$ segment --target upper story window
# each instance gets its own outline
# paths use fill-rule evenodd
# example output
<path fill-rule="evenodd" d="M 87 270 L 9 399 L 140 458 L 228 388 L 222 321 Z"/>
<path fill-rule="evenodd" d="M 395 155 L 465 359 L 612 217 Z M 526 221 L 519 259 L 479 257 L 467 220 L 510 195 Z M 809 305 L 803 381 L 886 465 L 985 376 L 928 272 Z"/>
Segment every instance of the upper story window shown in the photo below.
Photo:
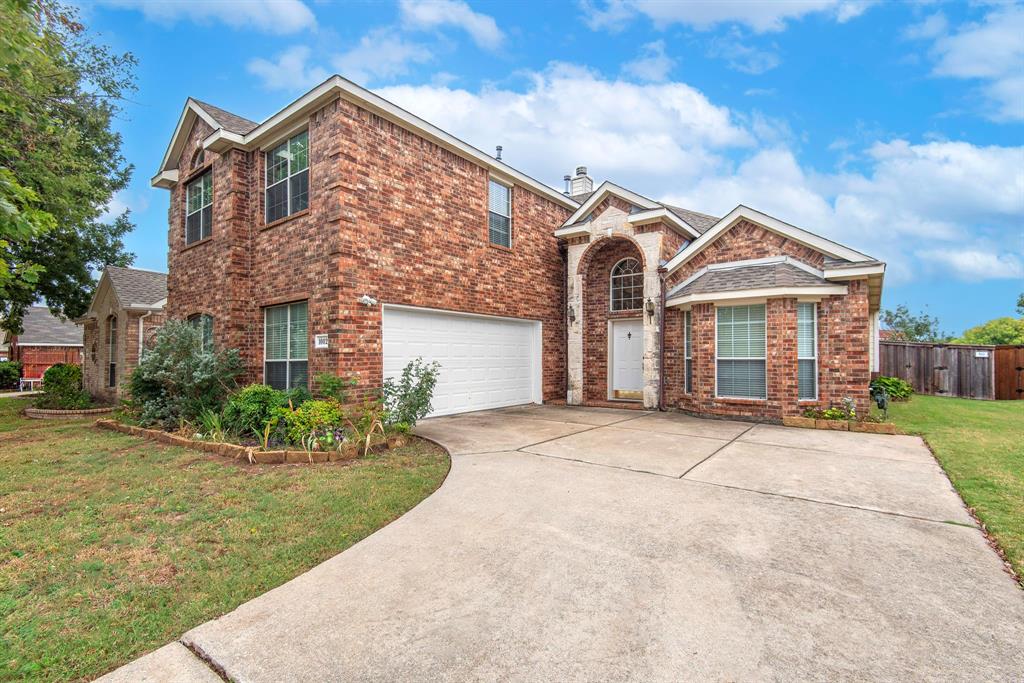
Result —
<path fill-rule="evenodd" d="M 610 307 L 612 311 L 636 310 L 642 308 L 643 298 L 643 273 L 638 259 L 632 258 L 625 258 L 616 263 L 611 272 L 610 281 Z"/>
<path fill-rule="evenodd" d="M 193 243 L 210 236 L 212 231 L 212 172 L 208 171 L 186 185 L 186 210 L 185 239 L 186 245 Z"/>
<path fill-rule="evenodd" d="M 213 329 L 214 321 L 213 317 L 207 314 L 197 314 L 187 318 L 188 323 L 200 331 L 201 337 L 201 349 L 204 351 L 211 351 L 213 347 Z"/>
<path fill-rule="evenodd" d="M 489 215 L 489 240 L 491 244 L 511 248 L 511 188 L 492 179 L 489 183 L 489 195 L 488 199 Z"/>
<path fill-rule="evenodd" d="M 193 170 L 197 169 L 205 163 L 205 150 L 201 148 L 197 149 L 193 155 L 190 168 Z"/>
<path fill-rule="evenodd" d="M 308 131 L 303 131 L 265 153 L 265 191 L 266 223 L 270 223 L 308 208 L 309 166 L 308 143 Z"/>

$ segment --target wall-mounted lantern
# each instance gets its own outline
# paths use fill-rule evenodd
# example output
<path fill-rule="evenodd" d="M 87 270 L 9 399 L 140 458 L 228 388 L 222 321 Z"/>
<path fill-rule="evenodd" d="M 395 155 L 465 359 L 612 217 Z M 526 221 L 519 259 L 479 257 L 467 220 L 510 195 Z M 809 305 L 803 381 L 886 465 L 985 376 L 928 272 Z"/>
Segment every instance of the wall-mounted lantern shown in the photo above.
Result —
<path fill-rule="evenodd" d="M 574 323 L 576 319 L 576 315 L 575 310 L 572 304 L 569 304 L 568 309 L 568 319 L 570 323 Z"/>
<path fill-rule="evenodd" d="M 655 304 L 651 298 L 648 298 L 645 304 L 645 310 L 648 316 L 653 320 L 655 313 Z"/>

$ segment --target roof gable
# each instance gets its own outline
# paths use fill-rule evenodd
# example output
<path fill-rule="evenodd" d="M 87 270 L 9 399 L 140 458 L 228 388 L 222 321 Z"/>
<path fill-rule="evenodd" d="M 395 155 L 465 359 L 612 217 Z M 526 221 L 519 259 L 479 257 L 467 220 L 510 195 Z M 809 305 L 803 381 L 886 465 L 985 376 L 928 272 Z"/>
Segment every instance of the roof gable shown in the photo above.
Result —
<path fill-rule="evenodd" d="M 117 300 L 121 307 L 127 308 L 144 307 L 161 307 L 162 302 L 167 299 L 167 274 L 158 272 L 125 267 L 108 266 L 104 272 L 104 276 L 108 279 Z"/>
<path fill-rule="evenodd" d="M 35 306 L 26 309 L 23 321 L 23 332 L 15 336 L 18 345 L 80 346 L 83 344 L 83 330 L 71 320 L 61 319 L 53 315 L 47 307 Z"/>

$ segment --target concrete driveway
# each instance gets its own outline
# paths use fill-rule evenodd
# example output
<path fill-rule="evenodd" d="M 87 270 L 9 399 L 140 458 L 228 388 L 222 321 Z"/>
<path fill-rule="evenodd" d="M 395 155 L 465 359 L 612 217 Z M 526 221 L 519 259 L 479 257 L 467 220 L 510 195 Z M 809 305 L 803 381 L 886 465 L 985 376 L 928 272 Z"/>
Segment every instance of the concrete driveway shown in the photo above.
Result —
<path fill-rule="evenodd" d="M 451 473 L 439 491 L 400 519 L 335 558 L 110 676 L 112 680 L 219 680 L 192 655 L 197 652 L 233 681 L 414 680 L 951 680 L 1020 681 L 1024 670 L 1024 594 L 1003 570 L 923 443 L 917 438 L 814 431 L 632 411 L 531 406 L 428 420 L 417 431 L 447 445 L 453 454 Z"/>

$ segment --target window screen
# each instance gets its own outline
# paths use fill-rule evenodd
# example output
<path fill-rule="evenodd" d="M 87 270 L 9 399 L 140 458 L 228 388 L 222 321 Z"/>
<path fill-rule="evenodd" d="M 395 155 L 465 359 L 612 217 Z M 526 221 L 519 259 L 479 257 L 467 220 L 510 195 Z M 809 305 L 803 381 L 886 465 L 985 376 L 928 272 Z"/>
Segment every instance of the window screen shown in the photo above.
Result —
<path fill-rule="evenodd" d="M 491 244 L 507 247 L 511 247 L 511 188 L 490 179 L 488 200 L 489 216 L 489 240 Z"/>
<path fill-rule="evenodd" d="M 765 323 L 765 305 L 722 307 L 717 309 L 717 334 L 716 353 L 717 375 L 717 396 L 728 397 L 762 399 L 766 398 Z"/>
<path fill-rule="evenodd" d="M 308 383 L 308 337 L 307 302 L 264 308 L 265 316 L 264 345 L 265 351 L 265 383 L 277 389 L 286 390 L 297 387 L 306 387 Z"/>
<path fill-rule="evenodd" d="M 817 396 L 817 346 L 816 303 L 797 303 L 798 390 L 800 400 L 815 400 Z"/>
<path fill-rule="evenodd" d="M 270 223 L 308 208 L 309 202 L 309 166 L 308 131 L 303 131 L 265 153 L 265 205 L 266 223 Z"/>

